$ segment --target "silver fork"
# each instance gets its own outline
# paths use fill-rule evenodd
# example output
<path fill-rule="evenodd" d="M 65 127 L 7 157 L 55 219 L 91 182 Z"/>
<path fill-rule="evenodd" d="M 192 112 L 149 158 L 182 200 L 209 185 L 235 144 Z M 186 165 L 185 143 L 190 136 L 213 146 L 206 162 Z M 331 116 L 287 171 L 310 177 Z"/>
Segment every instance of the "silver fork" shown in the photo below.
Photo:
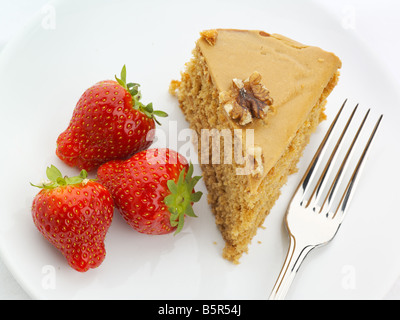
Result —
<path fill-rule="evenodd" d="M 290 241 L 288 252 L 283 266 L 269 299 L 274 300 L 280 300 L 284 299 L 290 287 L 301 264 L 311 250 L 328 244 L 335 236 L 342 223 L 344 218 L 364 164 L 372 141 L 384 115 L 380 116 L 366 144 L 355 168 L 340 198 L 338 192 L 343 182 L 344 174 L 349 166 L 349 160 L 353 154 L 355 144 L 369 114 L 370 110 L 365 115 L 335 176 L 332 171 L 345 135 L 357 109 L 358 105 L 353 110 L 321 174 L 317 177 L 317 171 L 320 166 L 330 140 L 332 132 L 347 101 L 346 99 L 333 121 L 299 185 L 286 212 L 285 221 Z M 334 178 L 327 190 L 328 180 Z M 340 201 L 334 206 L 335 201 Z"/>

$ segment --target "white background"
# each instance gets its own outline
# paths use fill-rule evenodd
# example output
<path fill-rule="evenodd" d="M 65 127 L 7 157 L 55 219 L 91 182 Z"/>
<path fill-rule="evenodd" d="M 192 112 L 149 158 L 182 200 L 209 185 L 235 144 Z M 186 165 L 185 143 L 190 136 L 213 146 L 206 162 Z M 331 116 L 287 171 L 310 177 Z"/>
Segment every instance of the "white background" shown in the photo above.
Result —
<path fill-rule="evenodd" d="M 397 82 L 400 90 L 400 43 L 399 39 L 400 21 L 398 18 L 400 14 L 400 1 L 396 0 L 315 0 L 334 15 L 340 25 L 349 32 L 353 32 L 378 56 L 382 63 L 393 76 L 393 81 Z M 21 30 L 37 12 L 39 12 L 48 1 L 46 0 L 0 0 L 0 53 L 9 40 Z M 0 259 L 0 299 L 31 299 L 23 290 L 14 279 Z M 400 299 L 400 281 L 393 284 L 393 290 L 387 294 L 386 299 Z"/>

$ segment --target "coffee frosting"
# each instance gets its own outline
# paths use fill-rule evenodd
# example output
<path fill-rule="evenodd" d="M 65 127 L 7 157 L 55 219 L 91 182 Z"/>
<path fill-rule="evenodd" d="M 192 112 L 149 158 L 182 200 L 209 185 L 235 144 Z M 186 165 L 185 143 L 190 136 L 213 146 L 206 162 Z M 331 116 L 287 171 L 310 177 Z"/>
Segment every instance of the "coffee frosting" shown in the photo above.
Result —
<path fill-rule="evenodd" d="M 251 74 L 258 72 L 262 78 L 261 82 L 270 92 L 273 102 L 274 113 L 263 119 L 257 119 L 244 127 L 230 119 L 227 113 L 227 119 L 234 128 L 254 129 L 254 139 L 256 147 L 262 149 L 262 174 L 258 175 L 253 184 L 255 186 L 264 178 L 279 159 L 312 109 L 318 102 L 324 90 L 341 65 L 340 59 L 334 54 L 312 46 L 307 46 L 277 34 L 271 34 L 261 31 L 234 30 L 230 29 L 218 29 L 204 34 L 197 42 L 197 46 L 206 61 L 212 80 L 220 93 L 230 90 L 233 79 L 248 79 Z M 212 34 L 212 38 L 207 37 Z"/>

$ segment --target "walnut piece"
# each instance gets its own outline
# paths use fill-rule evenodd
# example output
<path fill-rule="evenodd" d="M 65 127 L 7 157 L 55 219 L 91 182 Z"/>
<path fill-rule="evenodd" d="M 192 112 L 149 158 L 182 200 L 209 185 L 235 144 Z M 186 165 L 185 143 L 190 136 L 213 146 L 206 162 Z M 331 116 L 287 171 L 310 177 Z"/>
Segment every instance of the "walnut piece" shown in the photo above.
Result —
<path fill-rule="evenodd" d="M 238 123 L 243 126 L 247 124 L 252 122 L 252 115 L 248 109 L 240 106 L 237 101 L 233 101 L 233 103 L 231 104 L 227 104 L 225 105 L 225 109 L 230 116 L 233 120 L 238 120 Z"/>
<path fill-rule="evenodd" d="M 273 100 L 270 96 L 269 90 L 261 83 L 262 76 L 256 71 L 251 74 L 247 80 L 233 79 L 232 84 L 232 89 L 228 92 L 221 93 L 219 97 L 223 97 L 223 101 L 224 107 L 229 116 L 243 126 L 250 123 L 255 119 L 264 119 L 272 108 Z"/>
<path fill-rule="evenodd" d="M 262 148 L 258 146 L 254 146 L 250 147 L 246 150 L 248 155 L 251 168 L 250 173 L 252 176 L 258 178 L 259 176 L 263 174 L 264 170 L 262 156 Z"/>
<path fill-rule="evenodd" d="M 209 45 L 214 46 L 216 42 L 218 34 L 218 31 L 214 29 L 210 30 L 207 30 L 200 32 L 201 37 L 205 40 L 206 40 Z"/>

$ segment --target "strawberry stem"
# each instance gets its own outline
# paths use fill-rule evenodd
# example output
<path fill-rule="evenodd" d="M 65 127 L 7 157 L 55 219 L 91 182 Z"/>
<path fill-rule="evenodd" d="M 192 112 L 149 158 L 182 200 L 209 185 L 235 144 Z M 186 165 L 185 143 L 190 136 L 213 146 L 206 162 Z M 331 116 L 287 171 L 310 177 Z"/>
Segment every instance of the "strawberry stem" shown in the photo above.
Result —
<path fill-rule="evenodd" d="M 153 110 L 153 104 L 151 103 L 145 105 L 140 101 L 141 97 L 141 93 L 139 90 L 140 84 L 136 83 L 126 83 L 126 77 L 127 73 L 126 70 L 126 66 L 124 65 L 121 71 L 120 79 L 116 75 L 115 77 L 118 83 L 130 93 L 132 97 L 133 104 L 133 108 L 140 111 L 145 114 L 148 118 L 153 119 L 158 125 L 162 124 L 157 120 L 156 116 L 161 117 L 167 117 L 168 115 L 166 112 L 158 110 Z"/>
<path fill-rule="evenodd" d="M 192 204 L 199 201 L 202 196 L 202 192 L 193 192 L 194 187 L 201 178 L 201 176 L 192 177 L 193 173 L 193 165 L 191 162 L 189 168 L 185 176 L 185 168 L 180 173 L 177 183 L 172 180 L 168 180 L 167 184 L 171 194 L 165 197 L 164 202 L 167 206 L 169 211 L 171 214 L 170 219 L 170 223 L 172 227 L 177 227 L 174 235 L 178 234 L 183 228 L 185 215 L 192 217 L 197 217 L 193 210 Z"/>
<path fill-rule="evenodd" d="M 53 165 L 52 165 L 46 169 L 46 175 L 48 180 L 42 182 L 41 184 L 37 185 L 30 183 L 32 186 L 37 187 L 43 189 L 52 189 L 56 188 L 60 186 L 73 185 L 83 183 L 90 180 L 87 178 L 88 174 L 86 170 L 82 170 L 79 175 L 74 177 L 62 176 L 60 170 Z"/>

